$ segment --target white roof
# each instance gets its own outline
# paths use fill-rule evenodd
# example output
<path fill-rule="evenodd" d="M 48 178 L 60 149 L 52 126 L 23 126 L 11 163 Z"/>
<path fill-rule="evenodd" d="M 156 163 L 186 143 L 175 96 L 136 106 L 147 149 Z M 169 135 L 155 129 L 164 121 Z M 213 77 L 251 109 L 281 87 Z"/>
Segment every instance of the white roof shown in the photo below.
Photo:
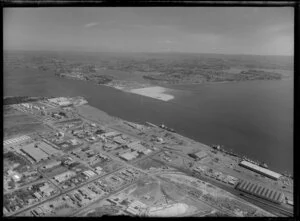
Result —
<path fill-rule="evenodd" d="M 136 206 L 141 207 L 145 207 L 147 206 L 143 203 L 139 201 L 135 201 L 131 203 L 130 206 L 131 207 L 135 207 Z"/>
<path fill-rule="evenodd" d="M 119 155 L 127 160 L 131 160 L 137 157 L 137 153 L 135 152 L 127 152 L 121 155 Z"/>
<path fill-rule="evenodd" d="M 259 166 L 250 162 L 246 161 L 243 161 L 239 164 L 252 168 L 254 170 L 255 170 L 268 175 L 273 177 L 277 179 L 283 175 L 280 174 L 265 168 Z"/>
<path fill-rule="evenodd" d="M 207 154 L 205 151 L 200 151 L 194 154 L 196 155 L 196 156 L 200 158 L 202 158 L 208 155 Z"/>
<path fill-rule="evenodd" d="M 3 143 L 3 145 L 7 145 L 12 144 L 18 142 L 24 141 L 30 139 L 30 137 L 26 135 L 22 136 L 14 138 L 7 140 L 6 139 Z"/>
<path fill-rule="evenodd" d="M 118 136 L 114 138 L 114 141 L 119 143 L 124 144 L 126 143 L 126 140 L 125 140 L 119 136 Z"/>
<path fill-rule="evenodd" d="M 107 137 L 119 135 L 120 133 L 113 131 L 112 132 L 108 132 L 104 134 L 103 135 Z"/>

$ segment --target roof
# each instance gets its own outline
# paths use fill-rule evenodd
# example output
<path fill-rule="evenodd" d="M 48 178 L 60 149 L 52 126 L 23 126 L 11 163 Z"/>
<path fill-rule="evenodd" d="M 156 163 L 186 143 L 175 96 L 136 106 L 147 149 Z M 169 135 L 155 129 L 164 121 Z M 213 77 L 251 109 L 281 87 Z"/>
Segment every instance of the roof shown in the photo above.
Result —
<path fill-rule="evenodd" d="M 47 154 L 38 148 L 36 148 L 34 147 L 34 143 L 32 143 L 27 145 L 23 147 L 22 146 L 22 150 L 30 156 L 36 161 L 40 161 L 40 160 L 48 158 L 48 154 Z"/>
<path fill-rule="evenodd" d="M 277 191 L 273 189 L 270 189 L 266 187 L 260 185 L 256 183 L 253 183 L 249 181 L 243 180 L 238 184 L 237 189 L 250 193 L 257 196 L 265 198 L 272 201 L 281 202 L 284 196 L 282 192 Z"/>
<path fill-rule="evenodd" d="M 142 207 L 146 207 L 146 205 L 140 201 L 135 201 L 131 203 L 130 206 L 131 207 L 136 207 L 134 206 Z"/>
<path fill-rule="evenodd" d="M 120 133 L 113 131 L 111 132 L 109 132 L 102 134 L 107 137 L 120 135 Z"/>
<path fill-rule="evenodd" d="M 277 179 L 281 177 L 282 175 L 280 174 L 265 168 L 259 166 L 250 162 L 246 161 L 241 161 L 240 164 L 244 166 L 248 167 L 254 170 L 262 173 L 275 178 Z"/>
<path fill-rule="evenodd" d="M 194 154 L 194 155 L 199 158 L 203 158 L 207 156 L 206 152 L 204 151 L 200 151 Z"/>
<path fill-rule="evenodd" d="M 62 97 L 57 97 L 59 98 L 54 98 L 48 99 L 50 102 L 55 103 L 59 105 L 66 105 L 71 104 L 71 103 L 68 98 Z"/>
<path fill-rule="evenodd" d="M 22 136 L 6 140 L 3 142 L 3 145 L 7 145 L 15 143 L 24 141 L 30 139 L 30 137 L 26 135 L 25 135 L 23 136 Z"/>
<path fill-rule="evenodd" d="M 118 136 L 114 138 L 114 141 L 120 144 L 125 144 L 126 142 L 127 141 L 122 138 Z"/>
<path fill-rule="evenodd" d="M 125 159 L 127 160 L 131 160 L 137 157 L 138 153 L 137 155 L 137 152 L 127 152 L 121 155 L 120 156 Z"/>
<path fill-rule="evenodd" d="M 135 150 L 143 151 L 147 151 L 147 148 L 145 147 L 141 144 L 140 145 L 140 141 L 135 141 L 129 144 L 127 144 L 128 147 Z"/>
<path fill-rule="evenodd" d="M 38 147 L 43 151 L 49 155 L 55 154 L 55 153 L 59 152 L 59 151 L 51 146 L 44 142 L 42 142 L 38 144 Z"/>

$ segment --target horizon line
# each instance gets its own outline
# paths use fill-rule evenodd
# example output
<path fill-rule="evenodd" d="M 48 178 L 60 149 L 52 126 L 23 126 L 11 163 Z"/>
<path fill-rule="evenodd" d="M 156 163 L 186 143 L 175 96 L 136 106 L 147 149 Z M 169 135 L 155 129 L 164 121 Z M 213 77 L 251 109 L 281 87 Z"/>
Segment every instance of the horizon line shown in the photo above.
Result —
<path fill-rule="evenodd" d="M 173 51 L 161 51 L 153 52 L 139 51 L 141 52 L 133 51 L 112 51 L 98 50 L 100 51 L 88 50 L 84 51 L 80 49 L 69 50 L 49 49 L 3 49 L 4 53 L 6 51 L 14 51 L 43 52 L 64 52 L 69 53 L 73 52 L 77 53 L 81 52 L 82 53 L 118 53 L 122 54 L 126 53 L 133 54 L 173 54 L 171 53 L 178 54 L 201 54 L 216 55 L 235 56 L 261 56 L 286 57 L 294 57 L 294 54 L 290 55 L 283 55 L 257 54 L 253 54 L 233 53 L 223 53 L 203 52 L 193 52 Z"/>

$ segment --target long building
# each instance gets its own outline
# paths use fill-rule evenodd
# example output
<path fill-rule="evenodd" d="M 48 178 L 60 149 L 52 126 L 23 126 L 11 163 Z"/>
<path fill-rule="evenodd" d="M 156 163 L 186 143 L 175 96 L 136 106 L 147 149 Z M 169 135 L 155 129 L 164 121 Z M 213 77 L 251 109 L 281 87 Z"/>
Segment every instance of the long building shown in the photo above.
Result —
<path fill-rule="evenodd" d="M 261 198 L 277 203 L 282 203 L 284 199 L 284 194 L 275 190 L 270 189 L 266 187 L 259 185 L 258 184 L 243 180 L 237 184 L 236 189 Z"/>
<path fill-rule="evenodd" d="M 30 137 L 26 135 L 25 135 L 23 136 L 22 136 L 10 139 L 4 141 L 3 144 L 4 146 L 9 145 L 15 145 L 13 144 L 24 142 L 30 139 Z"/>
<path fill-rule="evenodd" d="M 38 144 L 38 147 L 47 154 L 49 155 L 53 155 L 59 152 L 60 152 L 60 151 L 54 148 L 48 144 L 44 142 L 42 142 Z"/>
<path fill-rule="evenodd" d="M 45 152 L 40 149 L 36 147 L 35 148 L 35 143 L 31 143 L 21 148 L 21 152 L 22 151 L 25 153 L 35 161 L 38 162 L 42 160 L 48 159 L 49 155 L 45 153 Z"/>
<path fill-rule="evenodd" d="M 259 173 L 270 178 L 275 180 L 279 179 L 282 175 L 280 174 L 265 168 L 259 166 L 250 162 L 246 161 L 241 161 L 239 165 L 246 168 L 258 173 Z"/>
<path fill-rule="evenodd" d="M 61 152 L 44 142 L 39 142 L 37 143 L 31 143 L 21 148 L 21 152 L 22 151 L 35 161 L 38 162 L 45 159 L 49 158 L 49 156 L 53 155 L 59 152 Z"/>

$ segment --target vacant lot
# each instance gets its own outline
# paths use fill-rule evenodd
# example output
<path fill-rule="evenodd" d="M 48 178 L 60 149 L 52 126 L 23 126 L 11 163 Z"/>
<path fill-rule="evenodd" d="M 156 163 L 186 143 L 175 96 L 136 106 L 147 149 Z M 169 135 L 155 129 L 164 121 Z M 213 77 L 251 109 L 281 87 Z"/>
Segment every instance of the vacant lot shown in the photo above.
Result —
<path fill-rule="evenodd" d="M 106 113 L 98 109 L 88 105 L 82 105 L 77 108 L 79 114 L 85 118 L 89 119 L 89 120 L 98 122 L 101 124 L 105 124 L 103 125 L 114 123 L 116 122 L 114 118 L 110 116 Z"/>
<path fill-rule="evenodd" d="M 17 112 L 13 113 L 15 114 L 11 114 L 4 116 L 4 138 L 10 138 L 11 136 L 15 136 L 33 133 L 34 132 L 45 130 L 47 129 L 42 123 L 31 117 L 21 113 Z"/>

